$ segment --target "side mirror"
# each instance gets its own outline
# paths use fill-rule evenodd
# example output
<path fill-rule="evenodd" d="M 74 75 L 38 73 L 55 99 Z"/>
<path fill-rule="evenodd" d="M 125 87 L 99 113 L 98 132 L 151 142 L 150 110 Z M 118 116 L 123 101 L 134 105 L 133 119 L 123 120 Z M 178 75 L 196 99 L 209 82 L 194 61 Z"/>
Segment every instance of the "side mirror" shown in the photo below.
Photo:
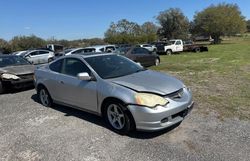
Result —
<path fill-rule="evenodd" d="M 91 78 L 93 77 L 89 76 L 90 75 L 86 72 L 82 72 L 84 73 L 79 73 L 77 76 L 79 80 L 89 81 L 93 79 Z"/>

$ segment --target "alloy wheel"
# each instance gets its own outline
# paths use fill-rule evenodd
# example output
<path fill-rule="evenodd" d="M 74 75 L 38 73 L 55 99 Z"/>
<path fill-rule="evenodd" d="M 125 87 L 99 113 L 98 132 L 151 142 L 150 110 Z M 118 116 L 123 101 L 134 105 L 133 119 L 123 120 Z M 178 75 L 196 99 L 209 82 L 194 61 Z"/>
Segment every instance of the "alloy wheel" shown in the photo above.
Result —
<path fill-rule="evenodd" d="M 50 106 L 51 101 L 50 100 L 48 92 L 44 89 L 41 89 L 39 93 L 40 99 L 42 104 L 47 107 Z"/>
<path fill-rule="evenodd" d="M 125 117 L 123 112 L 119 106 L 115 104 L 110 104 L 107 109 L 107 114 L 109 122 L 112 126 L 114 128 L 118 130 L 121 130 L 125 125 Z"/>

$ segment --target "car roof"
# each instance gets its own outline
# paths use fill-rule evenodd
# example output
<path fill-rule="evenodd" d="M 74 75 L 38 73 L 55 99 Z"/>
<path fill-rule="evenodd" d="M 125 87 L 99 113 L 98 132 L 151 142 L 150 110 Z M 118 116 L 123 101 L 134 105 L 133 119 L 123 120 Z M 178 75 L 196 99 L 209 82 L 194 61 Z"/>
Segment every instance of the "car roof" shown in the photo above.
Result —
<path fill-rule="evenodd" d="M 98 49 L 103 48 L 108 46 L 112 46 L 115 47 L 115 45 L 93 45 L 95 46 L 90 46 L 85 48 L 97 48 Z"/>
<path fill-rule="evenodd" d="M 64 58 L 83 58 L 96 57 L 101 56 L 114 55 L 118 55 L 115 53 L 103 53 L 101 52 L 97 53 L 89 52 L 91 53 L 76 54 L 74 54 L 61 57 Z"/>

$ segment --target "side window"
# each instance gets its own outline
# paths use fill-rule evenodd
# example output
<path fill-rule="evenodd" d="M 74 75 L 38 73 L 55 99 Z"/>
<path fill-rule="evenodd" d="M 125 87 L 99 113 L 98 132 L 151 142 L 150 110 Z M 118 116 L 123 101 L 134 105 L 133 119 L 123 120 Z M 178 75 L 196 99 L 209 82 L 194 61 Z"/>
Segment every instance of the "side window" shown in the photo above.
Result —
<path fill-rule="evenodd" d="M 50 52 L 46 51 L 39 51 L 39 55 L 48 54 Z"/>
<path fill-rule="evenodd" d="M 104 52 L 104 48 L 102 48 L 98 50 L 102 51 L 100 52 Z"/>
<path fill-rule="evenodd" d="M 151 46 L 146 44 L 144 45 L 142 46 L 144 47 L 151 47 Z"/>
<path fill-rule="evenodd" d="M 106 51 L 114 51 L 115 49 L 116 48 L 112 46 L 108 46 L 107 48 L 106 46 Z"/>
<path fill-rule="evenodd" d="M 91 74 L 91 72 L 89 68 L 88 68 L 86 64 L 84 64 L 81 60 L 74 58 L 66 58 L 64 61 L 62 69 L 62 72 L 61 73 L 72 76 L 77 76 L 77 74 L 84 72 L 86 72 L 90 74 Z"/>
<path fill-rule="evenodd" d="M 77 54 L 82 52 L 83 50 L 84 49 L 79 49 L 71 53 L 73 54 Z"/>
<path fill-rule="evenodd" d="M 147 49 L 141 48 L 135 48 L 132 50 L 132 54 L 139 54 L 137 55 L 142 54 L 149 54 L 149 51 Z"/>
<path fill-rule="evenodd" d="M 33 51 L 35 52 L 31 52 L 30 54 L 27 55 L 34 56 L 38 55 L 38 51 Z"/>
<path fill-rule="evenodd" d="M 181 45 L 181 41 L 178 41 L 174 44 L 177 45 Z"/>
<path fill-rule="evenodd" d="M 49 70 L 53 70 L 52 71 L 60 73 L 61 71 L 62 66 L 63 62 L 64 59 L 60 59 L 60 60 L 53 62 L 55 63 L 50 64 L 49 68 L 51 69 Z"/>

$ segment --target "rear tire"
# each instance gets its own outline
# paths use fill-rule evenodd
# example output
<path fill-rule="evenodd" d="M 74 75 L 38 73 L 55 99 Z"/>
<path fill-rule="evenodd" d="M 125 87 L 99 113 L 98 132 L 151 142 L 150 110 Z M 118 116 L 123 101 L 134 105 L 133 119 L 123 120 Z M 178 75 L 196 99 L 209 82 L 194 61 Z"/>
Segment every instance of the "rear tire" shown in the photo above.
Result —
<path fill-rule="evenodd" d="M 105 107 L 105 120 L 112 129 L 113 130 L 118 133 L 122 135 L 126 135 L 127 134 L 134 129 L 134 125 L 132 116 L 129 113 L 127 108 L 117 101 L 112 102 L 108 103 L 107 103 Z"/>
<path fill-rule="evenodd" d="M 4 88 L 2 84 L 2 81 L 0 79 L 0 94 L 4 93 Z"/>
<path fill-rule="evenodd" d="M 47 107 L 51 107 L 53 102 L 53 101 L 48 91 L 45 87 L 40 87 L 40 89 L 38 91 L 39 98 L 41 103 L 42 103 L 43 106 Z"/>
<path fill-rule="evenodd" d="M 166 55 L 172 55 L 172 50 L 167 50 L 166 53 Z"/>
<path fill-rule="evenodd" d="M 161 59 L 157 58 L 155 60 L 155 66 L 158 66 L 160 64 L 160 60 Z"/>
<path fill-rule="evenodd" d="M 194 52 L 195 51 L 197 53 L 199 53 L 201 51 L 200 48 L 195 48 Z"/>

